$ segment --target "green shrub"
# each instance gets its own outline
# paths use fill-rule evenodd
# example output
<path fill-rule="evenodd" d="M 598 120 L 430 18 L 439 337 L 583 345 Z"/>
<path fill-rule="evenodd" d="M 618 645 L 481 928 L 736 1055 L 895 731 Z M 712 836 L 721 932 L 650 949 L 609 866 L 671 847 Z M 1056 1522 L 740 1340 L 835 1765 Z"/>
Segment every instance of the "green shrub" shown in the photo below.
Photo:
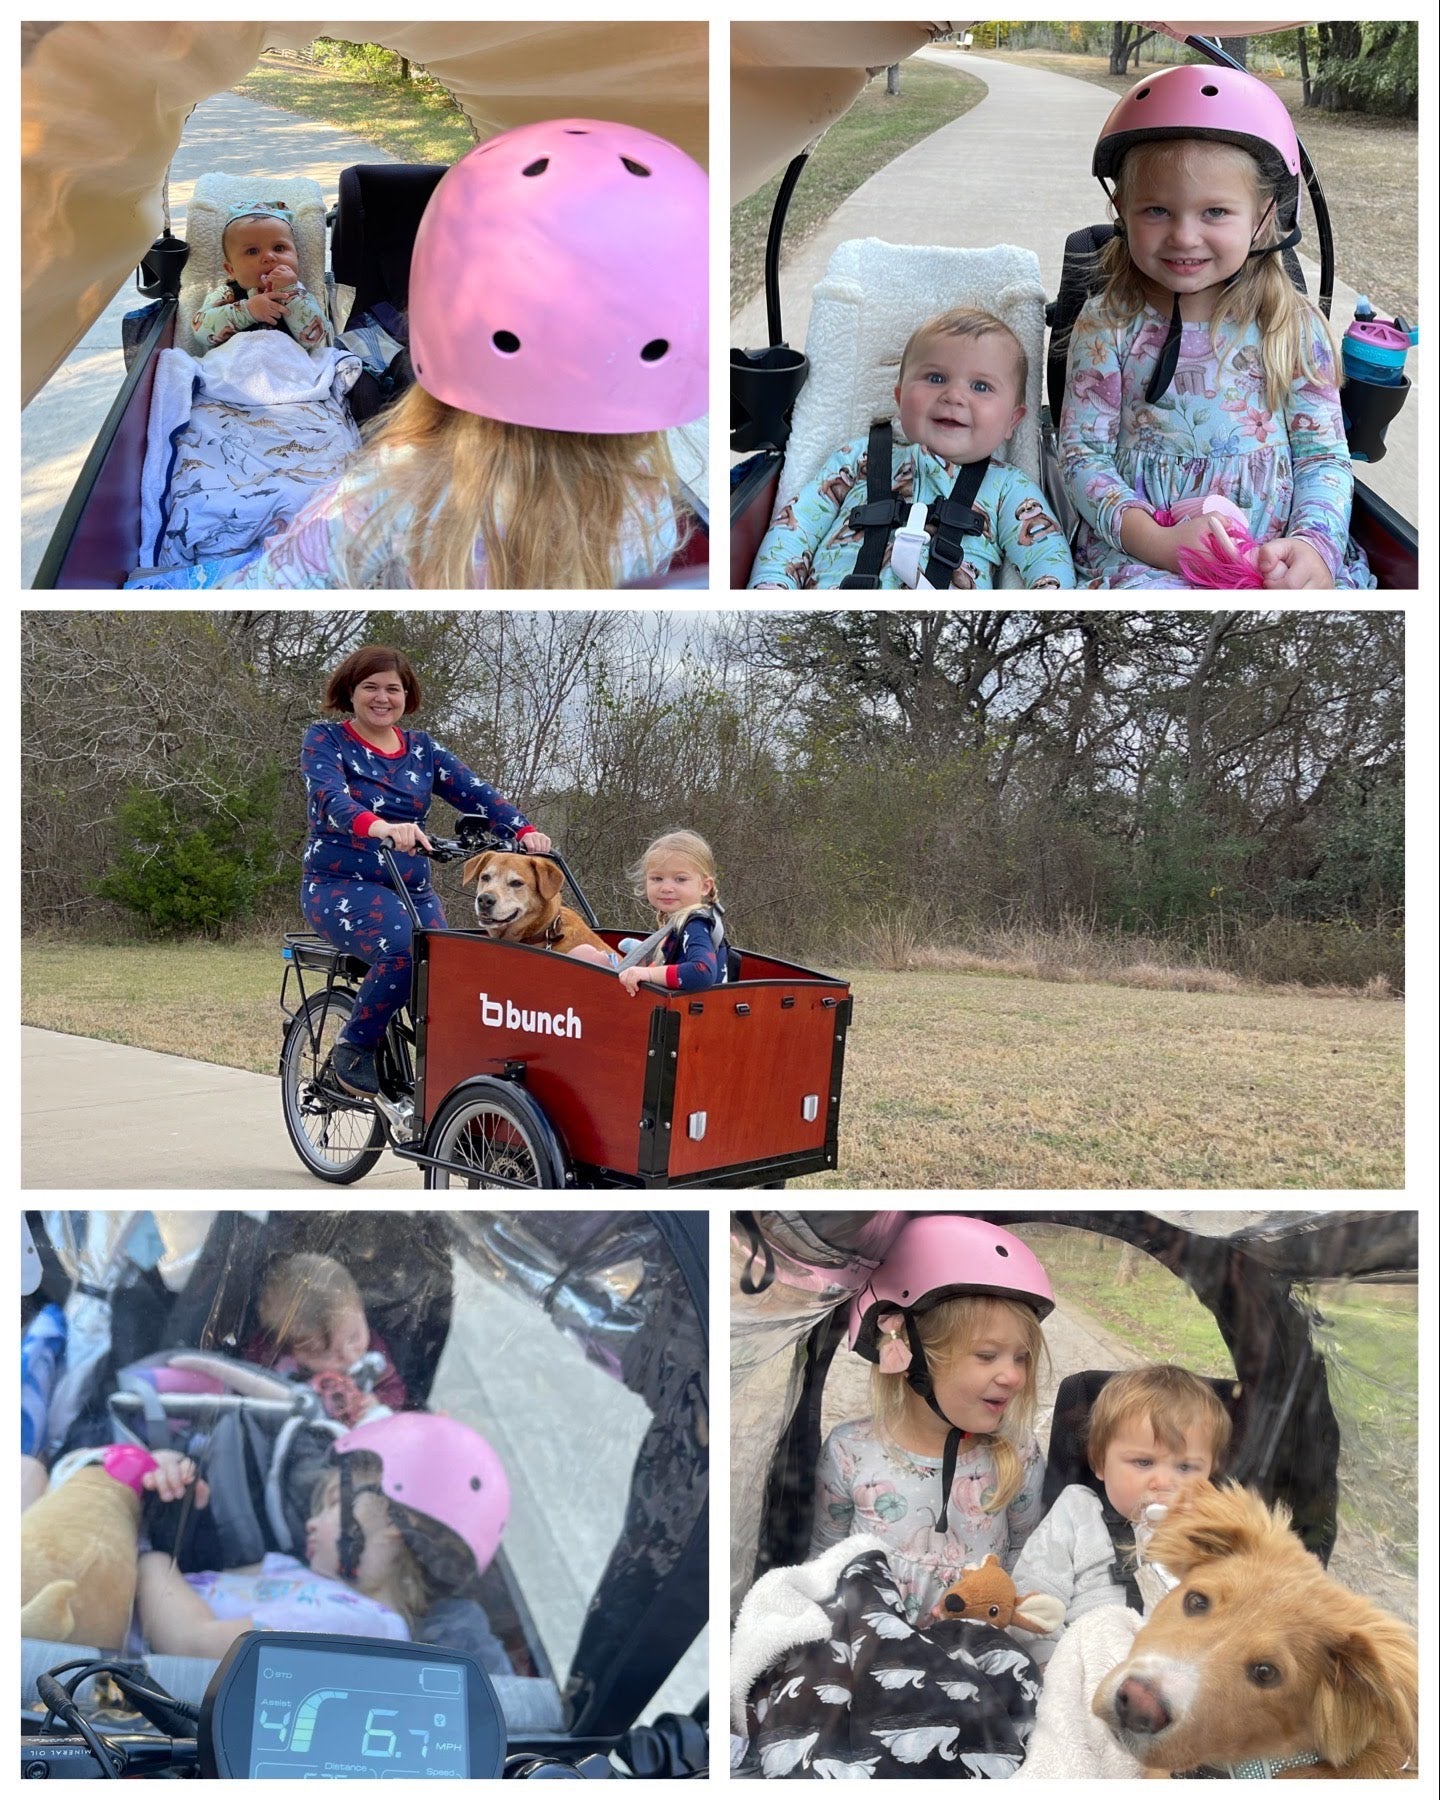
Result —
<path fill-rule="evenodd" d="M 276 873 L 278 844 L 267 822 L 274 803 L 274 778 L 262 778 L 247 789 L 223 793 L 200 806 L 192 793 L 130 789 L 116 811 L 116 827 L 122 847 L 95 891 L 129 910 L 156 931 L 167 933 L 197 932 L 214 937 L 227 925 L 248 918 L 287 878 Z"/>

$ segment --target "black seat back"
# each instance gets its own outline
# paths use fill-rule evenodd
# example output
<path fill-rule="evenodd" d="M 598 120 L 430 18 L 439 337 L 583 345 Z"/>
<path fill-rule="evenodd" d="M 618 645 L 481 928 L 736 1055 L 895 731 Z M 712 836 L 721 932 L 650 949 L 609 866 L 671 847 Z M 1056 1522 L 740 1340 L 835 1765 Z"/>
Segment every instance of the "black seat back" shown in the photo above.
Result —
<path fill-rule="evenodd" d="M 403 314 L 408 304 L 409 270 L 419 224 L 428 202 L 448 166 L 444 164 L 356 165 L 341 172 L 331 247 L 332 268 L 337 282 L 356 289 L 350 316 L 355 321 L 382 301 Z"/>
<path fill-rule="evenodd" d="M 1058 1387 L 1053 1411 L 1042 1499 L 1043 1508 L 1048 1513 L 1065 1486 L 1084 1485 L 1103 1495 L 1103 1486 L 1093 1473 L 1084 1447 L 1090 1413 L 1101 1390 L 1116 1371 L 1088 1370 L 1066 1376 Z M 1208 1381 L 1235 1423 L 1238 1417 L 1239 1383 L 1235 1380 L 1213 1379 Z"/>

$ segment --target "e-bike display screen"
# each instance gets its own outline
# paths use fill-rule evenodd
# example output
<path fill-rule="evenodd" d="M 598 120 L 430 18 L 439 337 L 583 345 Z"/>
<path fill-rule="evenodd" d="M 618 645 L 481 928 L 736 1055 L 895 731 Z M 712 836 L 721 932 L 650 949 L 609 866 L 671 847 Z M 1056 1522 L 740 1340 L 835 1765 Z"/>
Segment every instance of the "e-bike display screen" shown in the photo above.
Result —
<path fill-rule="evenodd" d="M 469 1657 L 423 1645 L 312 1634 L 250 1633 L 231 1648 L 207 1691 L 202 1726 L 202 1767 L 212 1762 L 215 1775 L 255 1779 L 460 1779 L 499 1775 L 505 1749 L 503 1720 L 487 1677 Z"/>

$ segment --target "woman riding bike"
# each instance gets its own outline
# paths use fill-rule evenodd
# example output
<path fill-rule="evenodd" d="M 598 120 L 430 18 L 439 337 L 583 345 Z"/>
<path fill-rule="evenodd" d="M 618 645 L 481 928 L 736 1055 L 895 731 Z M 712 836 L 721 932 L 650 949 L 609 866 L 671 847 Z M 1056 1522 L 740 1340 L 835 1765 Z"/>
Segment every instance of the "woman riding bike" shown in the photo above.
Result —
<path fill-rule="evenodd" d="M 301 760 L 307 791 L 309 834 L 303 860 L 302 907 L 307 923 L 333 945 L 370 963 L 370 969 L 331 1053 L 330 1068 L 337 1085 L 364 1100 L 380 1093 L 375 1050 L 410 991 L 412 927 L 409 912 L 393 884 L 377 839 L 389 841 L 409 896 L 426 929 L 440 929 L 447 923 L 438 897 L 431 887 L 426 853 L 432 847 L 423 827 L 433 794 L 515 837 L 528 852 L 548 852 L 552 842 L 496 791 L 422 731 L 402 728 L 401 720 L 419 709 L 422 688 L 405 655 L 387 646 L 366 646 L 348 656 L 329 678 L 324 697 L 326 711 L 352 716 L 313 724 L 305 733 Z"/>

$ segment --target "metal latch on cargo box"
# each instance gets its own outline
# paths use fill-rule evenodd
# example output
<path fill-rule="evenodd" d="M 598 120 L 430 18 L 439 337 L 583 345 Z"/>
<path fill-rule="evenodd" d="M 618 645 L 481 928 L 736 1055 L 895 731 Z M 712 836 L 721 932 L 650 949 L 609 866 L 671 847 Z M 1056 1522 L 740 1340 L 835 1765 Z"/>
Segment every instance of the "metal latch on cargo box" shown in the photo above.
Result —
<path fill-rule="evenodd" d="M 807 1122 L 813 1122 L 817 1119 L 819 1110 L 819 1094 L 811 1094 L 803 1097 L 802 1104 L 802 1117 Z"/>
<path fill-rule="evenodd" d="M 689 1115 L 688 1122 L 688 1137 L 692 1140 L 698 1141 L 704 1138 L 706 1131 L 708 1119 L 708 1114 L 704 1110 Z"/>

